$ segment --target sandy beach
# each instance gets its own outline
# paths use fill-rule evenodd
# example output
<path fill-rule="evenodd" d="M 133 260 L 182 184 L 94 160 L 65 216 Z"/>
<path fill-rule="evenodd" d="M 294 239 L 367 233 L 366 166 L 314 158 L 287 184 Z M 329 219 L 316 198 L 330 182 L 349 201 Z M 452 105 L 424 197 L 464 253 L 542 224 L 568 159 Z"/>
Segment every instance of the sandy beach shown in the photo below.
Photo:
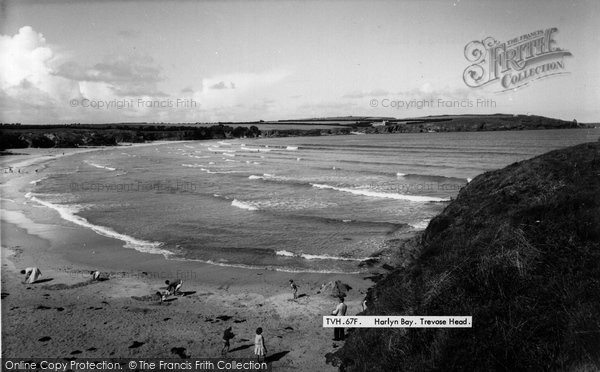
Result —
<path fill-rule="evenodd" d="M 360 275 L 295 273 L 225 267 L 186 261 L 168 260 L 158 254 L 147 254 L 123 247 L 125 242 L 100 235 L 89 229 L 61 219 L 58 213 L 24 197 L 35 181 L 52 171 L 52 159 L 82 151 L 101 151 L 101 149 L 25 149 L 14 152 L 27 155 L 10 155 L 2 157 L 3 167 L 13 166 L 14 173 L 3 173 L 2 196 L 2 357 L 21 357 L 186 357 L 199 358 L 220 357 L 223 330 L 231 325 L 234 334 L 228 358 L 253 358 L 254 330 L 262 326 L 268 351 L 267 360 L 271 362 L 274 370 L 315 371 L 337 370 L 325 362 L 325 355 L 343 344 L 332 340 L 334 330 L 321 327 L 322 315 L 329 315 L 336 305 L 336 299 L 326 293 L 319 293 L 321 286 L 337 279 L 352 286 L 347 298 L 349 316 L 361 311 L 360 303 L 369 287 L 373 285 L 367 274 Z M 151 295 L 165 286 L 164 281 L 176 278 L 184 279 L 184 296 L 176 296 L 161 304 Z M 37 283 L 30 285 L 23 284 L 20 269 L 31 266 L 39 267 L 43 275 Z M 89 282 L 90 270 L 101 270 L 111 273 L 110 281 Z M 293 279 L 299 286 L 299 298 L 293 302 L 288 279 Z"/>

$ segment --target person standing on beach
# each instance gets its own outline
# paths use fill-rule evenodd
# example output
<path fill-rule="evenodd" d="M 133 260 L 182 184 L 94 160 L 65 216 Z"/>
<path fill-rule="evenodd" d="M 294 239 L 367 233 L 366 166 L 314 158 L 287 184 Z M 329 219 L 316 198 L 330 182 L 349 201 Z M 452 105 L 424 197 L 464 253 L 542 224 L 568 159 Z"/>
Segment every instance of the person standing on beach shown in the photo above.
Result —
<path fill-rule="evenodd" d="M 23 270 L 21 270 L 21 274 L 25 274 L 25 283 L 29 284 L 33 284 L 42 274 L 38 267 L 30 267 Z"/>
<path fill-rule="evenodd" d="M 340 295 L 339 299 L 339 303 L 335 309 L 332 313 L 332 315 L 337 316 L 345 316 L 347 310 L 347 306 L 344 302 L 344 297 Z M 334 328 L 334 336 L 333 340 L 336 341 L 340 341 L 344 340 L 345 335 L 344 334 L 344 328 Z"/>
<path fill-rule="evenodd" d="M 223 347 L 221 351 L 221 354 L 225 354 L 225 353 L 229 352 L 230 344 L 230 340 L 235 336 L 232 331 L 232 327 L 228 327 L 224 332 L 223 337 Z"/>
<path fill-rule="evenodd" d="M 260 327 L 256 329 L 255 343 L 255 347 L 254 352 L 257 357 L 259 363 L 262 356 L 264 362 L 266 356 L 267 350 L 264 342 L 264 338 L 262 334 L 263 329 Z"/>
<path fill-rule="evenodd" d="M 298 287 L 291 278 L 290 281 L 289 279 L 291 289 L 293 294 L 293 300 L 296 300 L 297 298 Z"/>

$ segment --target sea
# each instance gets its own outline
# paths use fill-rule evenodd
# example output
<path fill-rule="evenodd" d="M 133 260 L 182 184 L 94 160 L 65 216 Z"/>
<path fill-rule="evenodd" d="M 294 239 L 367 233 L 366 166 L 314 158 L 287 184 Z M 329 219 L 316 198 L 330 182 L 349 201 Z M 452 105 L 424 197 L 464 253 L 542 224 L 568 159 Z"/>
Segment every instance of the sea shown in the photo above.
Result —
<path fill-rule="evenodd" d="M 384 252 L 398 239 L 426 228 L 429 221 L 449 203 L 467 183 L 480 174 L 563 147 L 598 140 L 599 129 L 391 134 L 212 140 L 160 143 L 105 148 L 56 160 L 44 178 L 34 181 L 28 197 L 31 201 L 56 210 L 63 219 L 93 230 L 99 234 L 123 240 L 123 248 L 162 255 L 170 260 L 188 260 L 215 265 L 294 272 L 358 273 L 370 270 L 360 262 Z"/>

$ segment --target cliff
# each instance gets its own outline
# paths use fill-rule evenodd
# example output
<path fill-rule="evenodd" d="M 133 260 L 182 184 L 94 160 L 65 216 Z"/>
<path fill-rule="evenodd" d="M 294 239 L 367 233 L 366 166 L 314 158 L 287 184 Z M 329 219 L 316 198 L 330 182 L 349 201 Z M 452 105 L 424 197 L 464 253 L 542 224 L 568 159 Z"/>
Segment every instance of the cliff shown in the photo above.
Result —
<path fill-rule="evenodd" d="M 503 169 L 482 174 L 466 185 L 440 215 L 433 219 L 420 238 L 402 247 L 399 256 L 412 256 L 371 289 L 367 296 L 367 315 L 472 315 L 474 327 L 466 329 L 354 329 L 343 348 L 326 358 L 346 371 L 393 371 L 599 370 L 600 364 L 600 142 L 585 144 L 550 152 L 535 158 L 510 165 Z"/>

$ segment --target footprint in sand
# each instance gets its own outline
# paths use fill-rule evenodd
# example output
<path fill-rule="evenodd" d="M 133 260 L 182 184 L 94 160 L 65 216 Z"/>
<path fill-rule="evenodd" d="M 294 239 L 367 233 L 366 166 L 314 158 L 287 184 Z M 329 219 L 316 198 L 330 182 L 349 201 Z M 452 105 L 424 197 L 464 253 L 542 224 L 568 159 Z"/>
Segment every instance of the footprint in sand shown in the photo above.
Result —
<path fill-rule="evenodd" d="M 170 317 L 166 317 L 168 318 L 164 318 L 163 321 L 167 321 L 171 319 Z"/>
<path fill-rule="evenodd" d="M 95 351 L 98 349 L 95 347 L 91 347 L 86 350 L 88 351 Z"/>
<path fill-rule="evenodd" d="M 132 345 L 131 345 L 127 348 L 130 348 L 131 349 L 140 347 L 146 343 L 143 342 L 133 341 Z"/>
<path fill-rule="evenodd" d="M 8 296 L 9 296 L 9 293 L 3 292 L 0 294 L 0 298 L 3 299 Z"/>
<path fill-rule="evenodd" d="M 81 354 L 83 352 L 80 350 L 75 350 L 73 351 L 69 354 L 74 355 Z"/>
<path fill-rule="evenodd" d="M 46 342 L 52 339 L 51 338 L 50 336 L 45 336 L 41 338 L 38 341 L 42 342 Z"/>
<path fill-rule="evenodd" d="M 227 321 L 232 318 L 233 318 L 232 316 L 222 315 L 218 316 L 216 318 L 223 321 Z"/>
<path fill-rule="evenodd" d="M 38 305 L 36 309 L 43 310 L 51 309 L 51 307 L 46 306 L 42 305 Z"/>

